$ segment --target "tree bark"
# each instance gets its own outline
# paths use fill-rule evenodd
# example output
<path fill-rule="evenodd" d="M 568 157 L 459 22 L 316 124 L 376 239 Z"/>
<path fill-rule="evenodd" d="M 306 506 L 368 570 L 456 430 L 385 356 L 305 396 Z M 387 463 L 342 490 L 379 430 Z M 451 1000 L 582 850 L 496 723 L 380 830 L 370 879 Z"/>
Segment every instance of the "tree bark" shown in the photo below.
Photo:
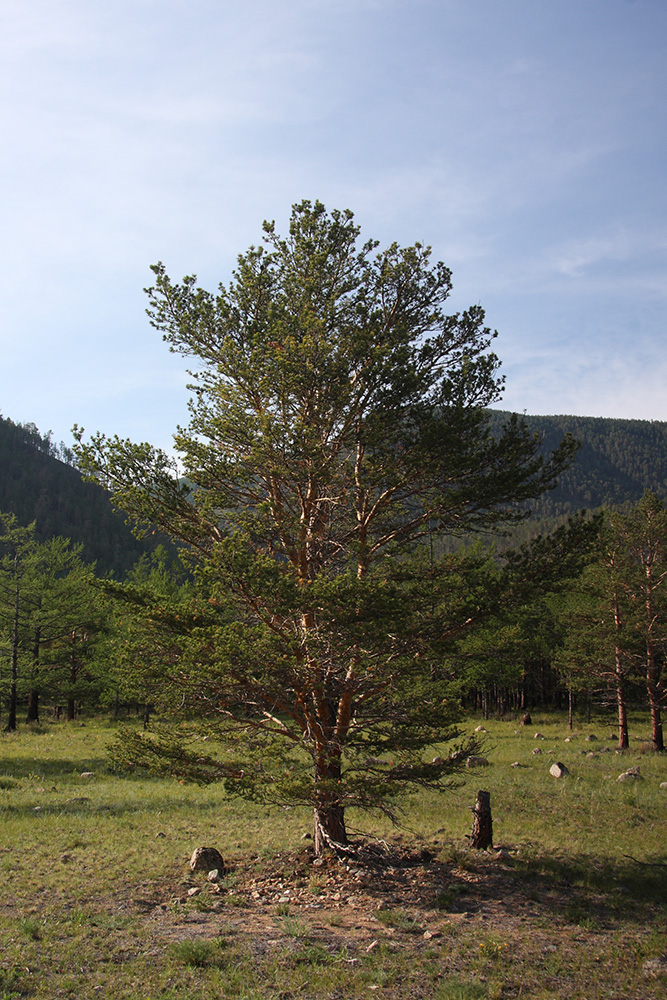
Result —
<path fill-rule="evenodd" d="M 14 562 L 16 578 L 14 614 L 12 638 L 11 659 L 11 673 L 8 712 L 8 721 L 5 731 L 10 732 L 16 731 L 17 725 L 17 692 L 18 670 L 19 630 L 19 603 L 20 591 L 18 575 L 18 557 L 15 557 Z"/>
<path fill-rule="evenodd" d="M 39 690 L 32 688 L 28 694 L 28 700 L 26 720 L 27 723 L 39 723 Z"/>
<path fill-rule="evenodd" d="M 568 687 L 568 728 L 570 732 L 573 730 L 574 697 L 571 683 Z"/>
<path fill-rule="evenodd" d="M 336 845 L 344 846 L 348 844 L 344 815 L 344 808 L 331 788 L 332 783 L 339 782 L 341 777 L 341 764 L 340 759 L 330 759 L 320 760 L 316 766 L 316 783 L 321 782 L 325 785 L 319 790 L 314 811 L 314 849 L 316 855 L 320 855 L 328 848 L 336 850 Z"/>
<path fill-rule="evenodd" d="M 344 817 L 344 808 L 339 805 L 333 804 L 326 808 L 318 807 L 314 808 L 314 849 L 315 855 L 319 856 L 328 848 L 335 850 L 337 846 L 346 846 L 348 842 Z"/>
<path fill-rule="evenodd" d="M 624 675 L 622 667 L 622 652 L 617 646 L 616 651 L 616 692 L 618 715 L 619 737 L 618 749 L 624 750 L 629 748 L 629 738 L 627 718 L 627 709 L 625 695 Z"/>
<path fill-rule="evenodd" d="M 664 746 L 663 730 L 662 726 L 659 681 L 660 672 L 656 664 L 655 652 L 650 646 L 647 650 L 647 665 L 646 672 L 648 697 L 650 709 L 652 732 L 652 741 L 653 749 L 657 751 L 664 751 Z"/>
<path fill-rule="evenodd" d="M 35 684 L 35 679 L 37 675 L 40 649 L 41 630 L 38 626 L 35 632 L 32 655 L 32 686 L 29 690 L 26 723 L 39 723 L 39 691 Z"/>
<path fill-rule="evenodd" d="M 475 807 L 473 809 L 473 825 L 470 843 L 472 848 L 482 850 L 492 846 L 493 841 L 492 824 L 492 818 L 489 792 L 480 790 L 477 794 L 477 799 Z"/>

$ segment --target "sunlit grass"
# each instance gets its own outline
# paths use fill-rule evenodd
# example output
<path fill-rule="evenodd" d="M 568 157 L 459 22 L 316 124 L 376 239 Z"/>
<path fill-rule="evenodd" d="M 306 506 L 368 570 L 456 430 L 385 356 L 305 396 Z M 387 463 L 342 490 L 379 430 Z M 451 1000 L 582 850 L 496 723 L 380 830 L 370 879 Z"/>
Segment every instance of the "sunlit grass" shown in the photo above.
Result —
<path fill-rule="evenodd" d="M 643 957 L 667 948 L 667 911 L 655 865 L 664 864 L 667 811 L 667 756 L 646 753 L 637 739 L 628 753 L 616 755 L 608 719 L 575 728 L 571 743 L 564 719 L 544 716 L 525 728 L 513 721 L 485 721 L 487 767 L 466 771 L 463 784 L 444 793 L 422 793 L 407 801 L 398 832 L 384 818 L 349 812 L 349 827 L 383 839 L 399 837 L 413 851 L 423 842 L 461 877 L 433 892 L 432 913 L 443 919 L 443 940 L 458 964 L 448 971 L 422 941 L 423 916 L 394 903 L 375 913 L 378 932 L 408 943 L 350 955 L 314 940 L 302 913 L 288 904 L 271 909 L 277 941 L 265 952 L 244 951 L 220 930 L 214 943 L 185 934 L 182 943 L 157 940 L 146 914 L 169 895 L 164 886 L 188 884 L 188 858 L 196 845 L 214 844 L 227 859 L 271 859 L 277 851 L 300 851 L 311 824 L 310 810 L 260 806 L 228 799 L 221 785 L 201 788 L 173 780 L 113 774 L 104 752 L 117 727 L 109 723 L 46 724 L 36 731 L 26 727 L 0 738 L 0 867 L 5 905 L 0 914 L 0 998 L 80 996 L 83 981 L 90 995 L 111 995 L 120 1000 L 230 996 L 261 999 L 281 995 L 367 997 L 371 992 L 392 997 L 479 998 L 517 994 L 524 981 L 533 985 L 520 995 L 539 996 L 540 974 L 550 978 L 544 997 L 584 997 L 558 954 L 534 952 L 528 926 L 520 949 L 490 930 L 482 934 L 476 924 L 447 923 L 447 913 L 467 908 L 464 877 L 498 871 L 493 852 L 469 852 L 467 840 L 477 788 L 490 791 L 496 844 L 508 846 L 512 856 L 502 874 L 508 889 L 519 885 L 526 898 L 540 901 L 552 886 L 567 886 L 559 920 L 564 934 L 594 936 L 600 949 L 609 919 L 641 925 L 641 907 L 655 906 L 654 943 L 636 938 L 630 930 L 605 942 L 605 962 L 619 981 L 633 975 Z M 224 915 L 212 914 L 216 895 L 172 902 L 174 922 L 212 918 L 223 928 Z M 224 882 L 224 913 L 242 916 L 244 901 L 231 874 Z M 326 891 L 326 874 L 316 869 L 305 881 L 315 902 Z M 617 775 L 638 763 L 643 779 L 619 784 Z M 323 921 L 331 934 L 341 930 L 342 919 L 334 909 Z M 554 760 L 565 763 L 571 774 L 560 780 L 548 774 Z M 579 959 L 591 963 L 582 991 L 595 981 L 594 957 L 584 950 Z"/>

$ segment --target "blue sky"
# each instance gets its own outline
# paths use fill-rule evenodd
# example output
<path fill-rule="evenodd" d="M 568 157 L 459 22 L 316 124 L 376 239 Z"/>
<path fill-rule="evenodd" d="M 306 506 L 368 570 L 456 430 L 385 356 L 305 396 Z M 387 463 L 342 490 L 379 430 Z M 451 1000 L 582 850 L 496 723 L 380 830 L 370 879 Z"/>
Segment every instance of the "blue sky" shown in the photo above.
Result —
<path fill-rule="evenodd" d="M 194 271 L 207 288 L 228 280 L 237 254 L 259 238 L 264 217 L 284 228 L 292 203 L 309 198 L 354 211 L 364 235 L 386 242 L 428 242 L 453 271 L 452 311 L 479 302 L 486 310 L 507 381 L 504 407 L 534 414 L 559 413 L 667 420 L 665 309 L 667 297 L 667 192 L 666 188 L 667 0 L 282 0 L 29 0 L 4 0 L 0 12 L 0 193 L 0 413 L 16 421 L 31 421 L 69 443 L 72 424 L 168 446 L 175 426 L 186 419 L 187 381 L 182 360 L 170 355 L 144 314 L 150 264 L 162 259 L 173 279 Z"/>

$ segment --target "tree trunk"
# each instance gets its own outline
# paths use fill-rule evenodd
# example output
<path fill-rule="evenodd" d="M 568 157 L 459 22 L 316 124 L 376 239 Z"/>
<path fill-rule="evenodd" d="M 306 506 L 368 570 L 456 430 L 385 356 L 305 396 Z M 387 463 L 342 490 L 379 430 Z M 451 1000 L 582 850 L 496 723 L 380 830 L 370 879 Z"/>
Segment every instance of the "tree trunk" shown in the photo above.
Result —
<path fill-rule="evenodd" d="M 15 600 L 11 655 L 11 674 L 8 713 L 8 721 L 5 731 L 10 732 L 16 731 L 17 725 L 17 691 L 18 669 L 19 631 L 19 601 L 20 593 L 18 577 L 18 559 L 16 556 L 14 560 L 16 577 Z"/>
<path fill-rule="evenodd" d="M 29 691 L 26 722 L 29 723 L 39 723 L 39 691 L 35 685 L 38 670 L 40 647 L 41 631 L 38 626 L 35 632 L 32 655 L 32 676 L 31 681 L 32 685 Z"/>
<path fill-rule="evenodd" d="M 29 691 L 28 698 L 28 702 L 26 720 L 27 723 L 39 723 L 39 691 L 33 688 Z"/>
<path fill-rule="evenodd" d="M 316 765 L 316 783 L 322 782 L 322 787 L 318 788 L 316 804 L 314 810 L 314 849 L 316 855 L 321 855 L 328 847 L 336 851 L 336 845 L 348 845 L 344 816 L 344 809 L 331 787 L 339 782 L 341 777 L 341 763 L 339 758 L 328 758 L 323 754 Z"/>
<path fill-rule="evenodd" d="M 568 685 L 568 726 L 570 733 L 573 729 L 573 719 L 574 701 L 572 685 Z"/>
<path fill-rule="evenodd" d="M 477 794 L 477 799 L 476 804 L 473 810 L 473 825 L 470 843 L 472 848 L 482 850 L 492 846 L 493 841 L 492 824 L 492 818 L 489 792 L 480 790 Z"/>
<path fill-rule="evenodd" d="M 314 812 L 314 851 L 316 855 L 321 855 L 328 848 L 335 850 L 337 845 L 346 846 L 348 842 L 344 818 L 344 807 L 333 804 L 327 807 L 315 807 Z"/>
<path fill-rule="evenodd" d="M 616 694 L 618 714 L 619 737 L 618 750 L 624 750 L 629 748 L 629 738 L 627 718 L 627 710 L 625 694 L 624 676 L 622 666 L 622 652 L 618 647 L 616 650 Z"/>
<path fill-rule="evenodd" d="M 650 709 L 652 732 L 652 743 L 654 751 L 664 751 L 664 742 L 661 715 L 659 680 L 659 670 L 656 664 L 654 650 L 650 647 L 647 651 L 647 667 L 646 672 L 648 697 Z"/>
<path fill-rule="evenodd" d="M 71 696 L 67 701 L 67 721 L 75 721 L 76 710 L 75 699 Z"/>

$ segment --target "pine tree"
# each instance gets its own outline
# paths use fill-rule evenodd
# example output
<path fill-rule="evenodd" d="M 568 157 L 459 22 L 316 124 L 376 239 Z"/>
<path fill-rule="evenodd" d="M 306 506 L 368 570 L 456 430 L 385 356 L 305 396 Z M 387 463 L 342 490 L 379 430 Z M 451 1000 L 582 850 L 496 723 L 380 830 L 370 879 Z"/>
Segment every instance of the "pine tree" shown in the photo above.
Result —
<path fill-rule="evenodd" d="M 546 461 L 521 421 L 512 416 L 498 434 L 490 432 L 487 407 L 501 396 L 502 380 L 480 306 L 448 317 L 443 308 L 451 288 L 451 272 L 421 245 L 380 249 L 374 240 L 361 245 L 352 214 L 305 202 L 294 207 L 288 236 L 281 239 L 272 223 L 264 223 L 264 243 L 240 256 L 233 280 L 213 294 L 198 287 L 194 276 L 174 285 L 160 263 L 149 295 L 151 320 L 173 349 L 194 362 L 190 425 L 174 436 L 182 467 L 160 450 L 99 434 L 77 450 L 83 467 L 112 491 L 116 504 L 145 525 L 154 525 L 188 546 L 207 609 L 191 616 L 189 643 L 165 682 L 192 712 L 247 735 L 231 744 L 232 753 L 216 759 L 143 738 L 132 748 L 133 760 L 159 759 L 202 780 L 224 778 L 232 791 L 310 803 L 314 809 L 316 850 L 347 841 L 344 811 L 350 805 L 390 810 L 405 787 L 439 787 L 462 765 L 473 744 L 455 745 L 448 755 L 427 759 L 432 744 L 455 740 L 454 705 L 440 667 L 449 643 L 475 620 L 472 593 L 459 585 L 468 570 L 455 555 L 430 563 L 424 556 L 427 538 L 499 528 L 525 517 L 524 503 L 552 486 L 576 449 L 568 439 Z"/>

